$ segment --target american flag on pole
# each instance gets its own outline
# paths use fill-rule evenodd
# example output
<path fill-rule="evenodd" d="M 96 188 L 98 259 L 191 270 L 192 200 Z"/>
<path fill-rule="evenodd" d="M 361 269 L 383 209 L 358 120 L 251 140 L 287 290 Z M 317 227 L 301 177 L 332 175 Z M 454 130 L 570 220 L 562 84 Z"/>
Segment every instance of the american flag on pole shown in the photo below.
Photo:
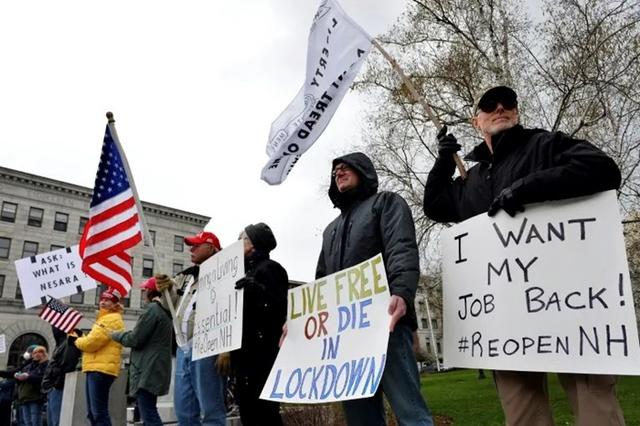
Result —
<path fill-rule="evenodd" d="M 45 305 L 39 315 L 39 317 L 51 324 L 53 326 L 67 333 L 71 332 L 76 326 L 83 316 L 80 312 L 64 304 L 55 298 L 51 298 Z"/>
<path fill-rule="evenodd" d="M 133 182 L 127 171 L 126 160 L 119 144 L 115 130 L 110 122 L 106 128 L 102 150 L 90 206 L 89 218 L 79 244 L 80 255 L 82 259 L 82 269 L 87 275 L 108 286 L 117 289 L 123 296 L 129 293 L 132 283 L 131 257 L 128 251 L 142 240 L 139 212 L 133 190 Z"/>

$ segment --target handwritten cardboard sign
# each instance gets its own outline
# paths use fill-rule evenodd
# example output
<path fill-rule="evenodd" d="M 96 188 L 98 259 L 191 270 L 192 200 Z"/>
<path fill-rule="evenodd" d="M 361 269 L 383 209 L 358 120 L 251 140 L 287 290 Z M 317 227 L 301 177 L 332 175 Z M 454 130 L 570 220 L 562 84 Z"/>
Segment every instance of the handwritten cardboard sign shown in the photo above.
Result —
<path fill-rule="evenodd" d="M 79 255 L 78 245 L 56 250 L 17 260 L 14 262 L 25 306 L 27 308 L 46 303 L 47 296 L 59 298 L 79 293 L 96 288 L 96 282 L 81 270 L 82 261 Z"/>
<path fill-rule="evenodd" d="M 592 196 L 528 206 L 526 211 L 511 218 L 503 211 L 493 218 L 481 214 L 446 230 L 443 235 L 444 357 L 448 366 L 510 370 L 545 371 L 603 374 L 640 374 L 640 349 L 629 272 L 615 190 Z"/>
<path fill-rule="evenodd" d="M 235 289 L 235 283 L 245 275 L 244 266 L 243 241 L 239 240 L 208 259 L 200 266 L 196 304 L 196 310 L 193 340 L 193 360 L 199 359 L 230 351 L 241 347 L 242 337 L 243 291 Z"/>
<path fill-rule="evenodd" d="M 316 403 L 363 398 L 375 394 L 384 370 L 389 333 L 390 317 L 387 312 L 390 298 L 388 285 L 382 257 L 380 254 L 364 262 L 289 291 L 287 322 L 288 333 L 260 397 L 269 400 L 302 403 Z"/>

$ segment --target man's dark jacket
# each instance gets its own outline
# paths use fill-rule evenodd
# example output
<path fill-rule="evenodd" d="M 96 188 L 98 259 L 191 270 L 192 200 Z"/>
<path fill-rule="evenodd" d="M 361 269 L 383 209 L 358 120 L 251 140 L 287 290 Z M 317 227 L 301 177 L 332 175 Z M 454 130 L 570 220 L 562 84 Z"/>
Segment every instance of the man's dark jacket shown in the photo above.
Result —
<path fill-rule="evenodd" d="M 236 374 L 237 386 L 242 388 L 243 395 L 247 393 L 254 396 L 256 400 L 266 381 L 277 356 L 279 349 L 278 344 L 286 318 L 288 283 L 288 275 L 285 269 L 277 262 L 270 259 L 268 254 L 257 251 L 245 260 L 245 269 L 246 277 L 254 281 L 253 285 L 245 287 L 243 309 L 243 328 L 241 348 L 232 352 L 232 364 Z"/>
<path fill-rule="evenodd" d="M 589 142 L 572 138 L 560 132 L 550 132 L 538 129 L 526 129 L 518 125 L 492 137 L 493 155 L 483 141 L 464 159 L 478 163 L 469 169 L 467 179 L 452 179 L 455 167 L 452 156 L 438 157 L 427 179 L 424 196 L 424 212 L 430 219 L 441 222 L 458 222 L 487 211 L 493 200 L 504 189 L 510 187 L 517 200 L 524 204 L 583 196 L 619 187 L 621 178 L 619 169 L 613 160 Z"/>
<path fill-rule="evenodd" d="M 419 278 L 419 259 L 413 219 L 410 209 L 405 200 L 397 194 L 384 191 L 378 193 L 378 177 L 372 162 L 365 154 L 356 152 L 334 159 L 333 166 L 342 163 L 347 164 L 357 172 L 360 177 L 360 182 L 357 188 L 340 193 L 332 177 L 329 192 L 329 197 L 342 213 L 324 229 L 322 247 L 316 270 L 316 278 L 320 278 L 365 261 L 379 253 L 382 254 L 391 294 L 402 297 L 407 304 L 407 314 L 400 320 L 400 324 L 405 324 L 415 329 L 417 325 L 414 304 L 415 295 Z"/>

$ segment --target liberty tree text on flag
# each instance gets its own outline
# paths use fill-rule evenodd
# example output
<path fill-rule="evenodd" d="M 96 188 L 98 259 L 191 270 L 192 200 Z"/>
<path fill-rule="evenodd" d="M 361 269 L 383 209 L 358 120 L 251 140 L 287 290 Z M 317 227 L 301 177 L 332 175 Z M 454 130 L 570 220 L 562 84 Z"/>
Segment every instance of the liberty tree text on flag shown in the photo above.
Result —
<path fill-rule="evenodd" d="M 371 47 L 371 37 L 346 14 L 335 0 L 324 0 L 320 5 L 309 33 L 305 82 L 293 100 L 272 124 L 266 151 L 270 159 L 262 171 L 261 178 L 271 185 L 282 183 L 302 154 L 310 148 L 325 129 L 364 62 Z"/>

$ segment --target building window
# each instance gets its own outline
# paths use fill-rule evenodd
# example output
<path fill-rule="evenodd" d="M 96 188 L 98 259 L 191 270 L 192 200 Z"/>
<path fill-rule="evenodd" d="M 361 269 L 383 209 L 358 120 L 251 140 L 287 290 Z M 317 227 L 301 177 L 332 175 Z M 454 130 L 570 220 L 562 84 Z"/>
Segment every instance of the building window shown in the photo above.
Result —
<path fill-rule="evenodd" d="M 431 354 L 432 352 L 432 348 L 430 343 L 430 339 L 428 338 L 426 338 L 425 341 L 426 349 L 428 354 Z"/>
<path fill-rule="evenodd" d="M 421 320 L 421 326 L 423 329 L 427 329 L 428 327 L 428 323 L 427 319 L 423 318 Z"/>
<path fill-rule="evenodd" d="M 0 275 L 0 297 L 2 297 L 4 286 L 5 279 L 5 275 Z"/>
<path fill-rule="evenodd" d="M 50 251 L 53 251 L 58 250 L 63 248 L 65 247 L 61 245 L 51 244 L 50 249 Z"/>
<path fill-rule="evenodd" d="M 19 282 L 17 282 L 15 297 L 15 300 L 19 300 L 19 301 L 23 300 L 21 289 Z"/>
<path fill-rule="evenodd" d="M 174 251 L 177 252 L 183 252 L 184 250 L 184 240 L 182 236 L 175 235 L 174 238 Z"/>
<path fill-rule="evenodd" d="M 86 217 L 80 217 L 79 222 L 78 234 L 81 235 L 82 235 L 86 224 L 88 222 L 88 218 Z"/>
<path fill-rule="evenodd" d="M 38 248 L 39 244 L 37 242 L 25 241 L 24 242 L 22 254 L 22 258 L 24 258 L 34 256 L 38 253 Z"/>
<path fill-rule="evenodd" d="M 441 350 L 441 344 L 440 342 L 436 342 L 436 349 L 439 355 L 442 351 Z"/>
<path fill-rule="evenodd" d="M 57 212 L 55 213 L 54 230 L 66 232 L 68 223 L 69 215 L 65 213 Z"/>
<path fill-rule="evenodd" d="M 96 286 L 95 300 L 95 304 L 98 305 L 99 303 L 100 295 L 106 290 L 106 286 L 100 284 Z"/>
<path fill-rule="evenodd" d="M 84 292 L 81 292 L 70 296 L 70 300 L 69 298 L 70 303 L 79 304 L 83 304 L 84 302 Z"/>
<path fill-rule="evenodd" d="M 30 226 L 38 227 L 42 227 L 42 222 L 44 210 L 40 208 L 32 207 L 31 207 L 29 211 L 27 224 Z"/>
<path fill-rule="evenodd" d="M 155 246 L 156 240 L 156 231 L 150 230 L 148 230 L 149 235 L 154 246 Z M 145 236 L 144 240 L 144 244 L 145 246 L 149 246 L 149 242 L 146 236 Z"/>
<path fill-rule="evenodd" d="M 438 329 L 438 321 L 437 319 L 433 319 L 431 320 L 432 328 L 434 329 Z"/>
<path fill-rule="evenodd" d="M 183 270 L 184 268 L 182 263 L 173 263 L 172 275 L 175 276 Z"/>
<path fill-rule="evenodd" d="M 7 222 L 15 222 L 17 211 L 17 203 L 5 202 L 2 203 L 2 207 L 0 215 L 0 220 Z"/>
<path fill-rule="evenodd" d="M 143 259 L 142 274 L 143 277 L 148 277 L 146 278 L 153 276 L 154 261 L 150 259 Z"/>
<path fill-rule="evenodd" d="M 128 296 L 121 299 L 120 302 L 121 303 L 123 307 L 128 308 L 130 307 L 130 292 Z"/>
<path fill-rule="evenodd" d="M 10 251 L 11 239 L 2 237 L 0 237 L 0 258 L 6 259 L 9 257 Z"/>

